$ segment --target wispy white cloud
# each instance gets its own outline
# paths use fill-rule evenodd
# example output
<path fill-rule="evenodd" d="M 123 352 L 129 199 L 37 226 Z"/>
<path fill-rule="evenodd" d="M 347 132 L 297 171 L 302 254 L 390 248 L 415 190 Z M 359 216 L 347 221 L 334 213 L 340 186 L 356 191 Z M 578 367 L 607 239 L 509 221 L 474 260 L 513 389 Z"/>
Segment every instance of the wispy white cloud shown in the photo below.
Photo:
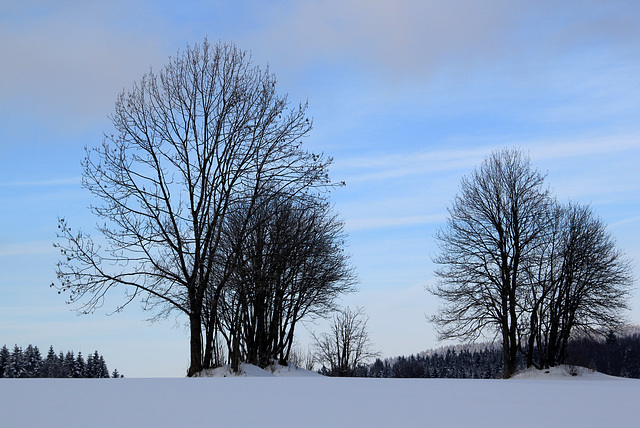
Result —
<path fill-rule="evenodd" d="M 338 176 L 345 177 L 348 183 L 354 183 L 404 177 L 420 174 L 430 174 L 455 171 L 470 171 L 494 150 L 505 147 L 516 147 L 529 154 L 533 161 L 572 159 L 583 156 L 597 157 L 598 155 L 640 151 L 640 134 L 629 134 L 597 137 L 549 138 L 542 137 L 524 140 L 502 136 L 495 137 L 489 136 L 483 137 L 481 142 L 477 137 L 469 137 L 470 144 L 479 143 L 475 148 L 397 153 L 354 157 L 346 159 L 339 159 L 333 164 Z M 492 139 L 502 143 L 489 143 Z"/>
<path fill-rule="evenodd" d="M 340 159 L 335 162 L 334 167 L 338 176 L 345 177 L 347 183 L 393 179 L 420 174 L 431 174 L 435 172 L 441 172 L 473 168 L 492 150 L 485 147 L 469 149 L 459 149 L 448 151 L 423 151 L 407 153 L 383 154 L 376 156 L 361 156 L 345 159 Z"/>
<path fill-rule="evenodd" d="M 543 59 L 551 55 L 563 55 L 567 50 L 586 43 L 603 43 L 636 50 L 640 47 L 640 20 L 637 3 L 632 1 L 601 2 L 593 0 L 578 2 L 558 2 L 547 0 L 537 2 L 497 0 L 488 2 L 476 0 L 432 1 L 394 0 L 331 0 L 323 1 L 303 0 L 288 3 L 279 7 L 270 4 L 260 11 L 270 25 L 248 38 L 250 42 L 269 52 L 271 57 L 286 58 L 291 66 L 300 66 L 310 63 L 336 62 L 356 64 L 396 77 L 428 75 L 448 64 L 455 63 L 460 73 L 470 72 L 473 65 L 509 59 L 516 60 L 532 56 Z"/>
<path fill-rule="evenodd" d="M 639 222 L 640 222 L 640 216 L 635 216 L 627 218 L 624 219 L 608 225 L 609 228 L 614 228 L 632 223 Z"/>
<path fill-rule="evenodd" d="M 447 217 L 443 214 L 439 215 L 421 215 L 397 217 L 370 217 L 350 219 L 346 221 L 346 228 L 348 231 L 352 231 L 390 227 L 408 226 L 412 226 L 439 223 L 443 222 Z"/>
<path fill-rule="evenodd" d="M 53 246 L 52 241 L 34 241 L 32 242 L 27 242 L 4 244 L 0 242 L 0 256 L 15 256 L 19 255 L 21 256 L 43 254 L 51 254 L 57 251 Z"/>
<path fill-rule="evenodd" d="M 33 116 L 32 120 L 45 121 L 51 126 L 66 130 L 81 129 L 94 122 L 98 118 L 103 118 L 110 112 L 117 93 L 137 79 L 165 54 L 161 54 L 159 39 L 144 35 L 139 26 L 123 26 L 125 14 L 118 17 L 119 13 L 134 12 L 123 2 L 27 2 L 20 7 L 9 10 L 0 21 L 0 74 L 0 91 L 3 95 L 0 105 L 0 112 L 9 116 L 16 112 Z"/>
<path fill-rule="evenodd" d="M 81 177 L 68 177 L 70 178 L 49 179 L 45 180 L 29 181 L 16 181 L 0 182 L 0 187 L 44 187 L 55 186 L 78 185 L 81 181 Z"/>

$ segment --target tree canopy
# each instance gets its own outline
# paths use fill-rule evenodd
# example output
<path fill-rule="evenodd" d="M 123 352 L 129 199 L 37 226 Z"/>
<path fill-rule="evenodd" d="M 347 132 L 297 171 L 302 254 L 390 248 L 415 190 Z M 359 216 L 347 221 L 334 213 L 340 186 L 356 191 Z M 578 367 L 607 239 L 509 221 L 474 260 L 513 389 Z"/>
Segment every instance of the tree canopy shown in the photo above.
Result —
<path fill-rule="evenodd" d="M 98 238 L 81 231 L 73 233 L 66 219 L 60 218 L 58 240 L 61 258 L 57 266 L 58 289 L 69 296 L 69 301 L 80 303 L 79 312 L 91 312 L 103 304 L 105 296 L 115 288 L 123 290 L 125 298 L 118 309 L 139 298 L 145 307 L 160 316 L 176 310 L 188 316 L 190 332 L 190 365 L 188 374 L 193 375 L 214 359 L 205 353 L 213 351 L 203 344 L 203 318 L 207 299 L 207 313 L 217 324 L 220 314 L 218 304 L 239 261 L 239 248 L 225 247 L 225 233 L 230 217 L 235 221 L 239 238 L 253 233 L 251 219 L 263 211 L 265 205 L 274 206 L 294 199 L 311 207 L 326 196 L 320 191 L 332 186 L 327 171 L 332 159 L 302 150 L 302 140 L 311 130 L 312 122 L 306 115 L 307 104 L 291 106 L 286 96 L 277 95 L 275 76 L 253 64 L 249 55 L 231 43 L 211 45 L 205 40 L 203 44 L 190 47 L 171 58 L 158 74 L 152 70 L 118 96 L 112 120 L 116 133 L 106 135 L 102 145 L 88 149 L 83 164 L 83 185 L 99 202 L 90 208 L 98 220 Z"/>
<path fill-rule="evenodd" d="M 436 271 L 438 283 L 429 290 L 445 303 L 437 313 L 429 318 L 435 324 L 442 339 L 451 338 L 474 340 L 482 334 L 496 334 L 502 341 L 504 360 L 504 377 L 510 377 L 515 371 L 518 350 L 529 353 L 529 364 L 533 364 L 533 350 L 536 345 L 539 352 L 537 360 L 543 365 L 553 365 L 564 360 L 568 340 L 574 330 L 595 331 L 597 327 L 612 328 L 623 322 L 622 313 L 626 307 L 632 280 L 629 263 L 619 250 L 601 220 L 597 219 L 589 207 L 573 204 L 563 205 L 554 200 L 545 186 L 545 177 L 532 166 L 529 159 L 516 149 L 505 149 L 494 152 L 470 175 L 462 178 L 460 191 L 449 208 L 448 224 L 436 234 L 440 250 L 434 261 L 440 266 Z"/>

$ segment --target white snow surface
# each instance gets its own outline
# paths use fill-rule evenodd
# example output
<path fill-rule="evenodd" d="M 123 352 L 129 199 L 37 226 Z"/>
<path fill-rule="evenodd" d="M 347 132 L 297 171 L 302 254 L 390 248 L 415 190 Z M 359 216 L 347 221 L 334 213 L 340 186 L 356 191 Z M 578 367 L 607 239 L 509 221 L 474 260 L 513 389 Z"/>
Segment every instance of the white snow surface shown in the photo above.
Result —
<path fill-rule="evenodd" d="M 567 365 L 560 365 L 548 369 L 538 370 L 534 368 L 525 369 L 513 376 L 513 379 L 526 379 L 543 380 L 547 379 L 562 380 L 610 380 L 621 379 L 616 377 L 603 374 L 587 368 L 579 366 Z"/>
<path fill-rule="evenodd" d="M 242 363 L 239 366 L 239 372 L 234 374 L 229 364 L 218 368 L 205 370 L 197 375 L 197 377 L 284 377 L 323 377 L 316 372 L 300 368 L 290 363 L 289 366 L 283 366 L 279 364 L 274 364 L 265 369 L 260 368 L 254 365 Z"/>
<path fill-rule="evenodd" d="M 228 377 L 124 379 L 0 379 L 0 426 L 131 427 L 177 427 L 181 426 L 250 427 L 571 427 L 639 427 L 640 381 L 617 378 L 584 371 L 577 376 L 563 375 L 560 367 L 547 373 L 527 371 L 510 380 L 398 379 L 330 378 L 275 368 L 275 372 L 294 372 L 294 376 L 280 376 L 249 366 L 243 366 L 245 376 Z"/>

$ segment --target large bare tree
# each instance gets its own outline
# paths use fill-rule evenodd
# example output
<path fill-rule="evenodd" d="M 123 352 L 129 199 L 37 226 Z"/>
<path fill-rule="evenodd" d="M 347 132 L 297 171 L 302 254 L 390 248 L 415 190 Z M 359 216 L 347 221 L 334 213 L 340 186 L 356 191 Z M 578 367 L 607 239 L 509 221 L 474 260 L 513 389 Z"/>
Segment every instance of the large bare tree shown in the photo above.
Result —
<path fill-rule="evenodd" d="M 547 228 L 550 197 L 544 186 L 544 176 L 532 167 L 528 158 L 515 149 L 504 149 L 493 153 L 470 175 L 462 179 L 459 193 L 450 207 L 446 228 L 439 230 L 436 236 L 440 250 L 434 261 L 441 266 L 436 271 L 438 282 L 430 291 L 443 300 L 444 304 L 438 313 L 429 319 L 435 323 L 441 339 L 454 338 L 472 341 L 484 332 L 497 333 L 502 340 L 504 360 L 504 377 L 508 378 L 515 372 L 518 347 L 518 326 L 521 300 L 528 263 Z"/>
<path fill-rule="evenodd" d="M 249 55 L 232 44 L 211 45 L 206 41 L 177 53 L 159 73 L 151 71 L 118 97 L 112 119 L 115 132 L 106 136 L 101 146 L 88 149 L 83 165 L 83 186 L 90 191 L 98 202 L 90 208 L 99 219 L 97 239 L 83 232 L 74 233 L 65 219 L 60 219 L 58 247 L 63 255 L 57 266 L 58 288 L 69 295 L 70 302 L 80 302 L 80 312 L 91 312 L 103 304 L 105 296 L 115 288 L 124 290 L 125 298 L 118 310 L 140 297 L 146 308 L 164 312 L 177 309 L 188 317 L 190 329 L 190 357 L 189 376 L 199 372 L 203 364 L 202 316 L 205 294 L 213 288 L 214 299 L 222 294 L 227 274 L 220 275 L 220 260 L 230 260 L 220 255 L 223 227 L 226 217 L 242 202 L 249 218 L 267 194 L 301 195 L 315 188 L 330 185 L 326 170 L 332 160 L 301 150 L 301 139 L 311 131 L 312 123 L 306 116 L 306 104 L 290 107 L 287 97 L 276 94 L 276 76 L 253 65 Z"/>
<path fill-rule="evenodd" d="M 453 338 L 472 341 L 484 333 L 495 333 L 502 341 L 504 360 L 504 377 L 509 378 L 515 371 L 518 350 L 526 355 L 528 365 L 533 365 L 535 355 L 540 366 L 554 365 L 564 361 L 569 340 L 575 332 L 589 333 L 617 327 L 623 322 L 622 312 L 626 309 L 632 280 L 630 264 L 615 244 L 602 221 L 595 216 L 590 207 L 573 204 L 561 205 L 553 200 L 544 186 L 544 177 L 530 165 L 530 161 L 514 148 L 494 152 L 471 176 L 462 178 L 461 189 L 450 208 L 447 227 L 436 234 L 440 250 L 434 261 L 440 265 L 436 272 L 438 282 L 430 291 L 445 302 L 438 313 L 431 317 L 442 339 Z"/>

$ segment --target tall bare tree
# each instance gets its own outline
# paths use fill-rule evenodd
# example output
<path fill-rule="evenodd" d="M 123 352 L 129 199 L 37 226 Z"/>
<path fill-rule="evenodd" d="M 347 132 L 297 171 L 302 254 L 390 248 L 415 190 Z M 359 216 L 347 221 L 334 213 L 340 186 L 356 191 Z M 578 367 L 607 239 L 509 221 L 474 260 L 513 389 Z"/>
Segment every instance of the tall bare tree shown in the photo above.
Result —
<path fill-rule="evenodd" d="M 434 261 L 441 266 L 436 271 L 438 282 L 430 291 L 444 301 L 444 306 L 430 320 L 435 323 L 441 339 L 452 338 L 474 340 L 484 332 L 497 333 L 502 340 L 504 360 L 504 377 L 508 378 L 515 372 L 518 347 L 518 335 L 519 309 L 527 265 L 548 226 L 548 212 L 551 201 L 548 192 L 544 187 L 544 176 L 532 167 L 528 158 L 515 149 L 504 149 L 493 153 L 470 175 L 462 179 L 460 189 L 450 208 L 446 228 L 438 231 L 436 237 L 440 250 Z"/>
<path fill-rule="evenodd" d="M 226 218 L 240 202 L 248 207 L 248 218 L 266 194 L 298 195 L 329 184 L 326 168 L 332 160 L 301 150 L 301 139 L 311 131 L 312 123 L 306 116 L 306 105 L 290 107 L 287 97 L 276 94 L 276 76 L 253 65 L 248 54 L 232 44 L 211 45 L 206 41 L 179 53 L 157 74 L 153 70 L 118 97 L 112 121 L 116 132 L 106 136 L 100 147 L 88 149 L 83 165 L 83 186 L 93 194 L 98 203 L 90 208 L 100 220 L 97 239 L 83 232 L 73 233 L 65 218 L 60 220 L 58 242 L 62 257 L 57 266 L 58 288 L 69 295 L 69 302 L 80 302 L 79 312 L 90 312 L 102 305 L 105 297 L 114 288 L 124 289 L 125 299 L 119 310 L 139 296 L 147 309 L 156 309 L 160 314 L 177 309 L 188 317 L 190 329 L 190 363 L 188 374 L 193 375 L 203 368 L 202 316 L 204 296 L 212 287 L 214 298 L 219 298 L 224 288 L 227 275 L 218 275 L 223 227 Z"/>

